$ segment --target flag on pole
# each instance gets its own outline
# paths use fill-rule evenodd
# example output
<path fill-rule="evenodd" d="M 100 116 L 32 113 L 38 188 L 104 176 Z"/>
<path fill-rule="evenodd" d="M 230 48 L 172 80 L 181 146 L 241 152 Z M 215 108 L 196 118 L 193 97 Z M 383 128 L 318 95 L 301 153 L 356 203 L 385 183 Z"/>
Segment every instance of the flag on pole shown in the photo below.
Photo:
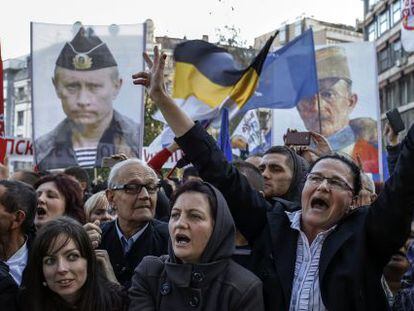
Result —
<path fill-rule="evenodd" d="M 232 150 L 230 141 L 229 126 L 229 114 L 228 109 L 229 108 L 225 107 L 221 110 L 221 124 L 220 131 L 217 143 L 228 161 L 231 162 L 232 160 Z"/>
<path fill-rule="evenodd" d="M 315 55 L 315 50 L 312 29 L 309 29 L 286 45 L 275 52 L 269 53 L 264 64 L 263 68 L 255 94 L 251 98 L 244 106 L 242 110 L 246 111 L 251 109 L 260 108 L 285 109 L 295 107 L 302 98 L 311 97 L 318 93 L 318 82 Z"/>
<path fill-rule="evenodd" d="M 195 40 L 187 41 L 178 45 L 174 51 L 175 67 L 175 72 L 172 97 L 180 102 L 180 107 L 186 111 L 194 120 L 202 120 L 211 119 L 218 116 L 221 108 L 226 106 L 234 110 L 240 109 L 253 94 L 256 88 L 263 65 L 271 45 L 277 33 L 267 41 L 265 45 L 249 66 L 243 69 L 239 69 L 231 54 L 225 49 L 201 40 Z M 161 119 L 156 115 L 155 119 Z"/>
<path fill-rule="evenodd" d="M 414 51 L 414 1 L 404 0 L 403 3 L 402 15 L 401 28 L 401 41 L 405 51 L 411 52 Z"/>

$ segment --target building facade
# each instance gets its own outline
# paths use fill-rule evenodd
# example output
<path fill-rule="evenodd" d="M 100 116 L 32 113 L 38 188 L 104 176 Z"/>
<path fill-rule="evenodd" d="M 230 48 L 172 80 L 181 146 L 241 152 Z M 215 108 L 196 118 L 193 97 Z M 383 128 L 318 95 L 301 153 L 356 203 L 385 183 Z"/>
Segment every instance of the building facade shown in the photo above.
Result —
<path fill-rule="evenodd" d="M 363 33 L 355 27 L 347 25 L 330 23 L 318 20 L 308 17 L 304 17 L 290 23 L 287 22 L 283 24 L 278 28 L 273 31 L 255 38 L 254 43 L 254 48 L 259 50 L 276 30 L 280 32 L 275 39 L 272 46 L 275 50 L 279 48 L 303 33 L 305 30 L 312 28 L 314 33 L 314 41 L 315 45 L 335 44 L 351 42 L 358 42 L 363 41 Z"/>
<path fill-rule="evenodd" d="M 401 42 L 401 18 L 402 2 L 399 0 L 364 0 L 364 20 L 361 25 L 364 33 L 364 39 L 368 41 L 375 42 L 377 54 L 380 104 L 381 118 L 384 123 L 385 117 L 385 112 L 393 108 L 398 108 L 407 129 L 414 119 L 414 54 L 406 52 L 403 48 Z"/>

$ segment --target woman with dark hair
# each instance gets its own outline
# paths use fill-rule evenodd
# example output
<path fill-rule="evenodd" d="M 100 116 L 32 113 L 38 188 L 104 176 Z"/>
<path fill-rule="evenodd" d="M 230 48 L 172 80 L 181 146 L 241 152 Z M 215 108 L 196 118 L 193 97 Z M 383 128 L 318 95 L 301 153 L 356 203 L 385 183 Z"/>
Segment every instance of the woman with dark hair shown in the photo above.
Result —
<path fill-rule="evenodd" d="M 172 208 L 169 223 L 169 255 L 159 257 L 149 256 L 145 257 L 137 268 L 132 280 L 132 286 L 129 292 L 131 302 L 129 310 L 185 310 L 189 309 L 222 311 L 227 310 L 264 310 L 261 281 L 250 272 L 231 260 L 234 249 L 234 238 L 235 232 L 234 223 L 224 198 L 220 192 L 210 184 L 199 181 L 189 181 L 175 192 L 172 202 Z"/>
<path fill-rule="evenodd" d="M 83 197 L 82 190 L 78 182 L 71 177 L 65 174 L 56 174 L 42 177 L 34 186 L 38 195 L 37 212 L 36 210 L 35 224 L 38 229 L 47 222 L 59 216 L 65 215 L 73 218 L 83 224 L 85 223 L 85 213 L 83 207 Z"/>
<path fill-rule="evenodd" d="M 76 309 L 84 311 L 126 310 L 127 304 L 127 297 L 118 284 L 109 281 L 98 267 L 98 262 L 87 234 L 83 227 L 76 221 L 68 217 L 60 217 L 50 221 L 39 230 L 33 244 L 28 263 L 23 278 L 20 301 L 23 310 L 37 311 L 44 310 L 59 310 L 63 311 Z"/>

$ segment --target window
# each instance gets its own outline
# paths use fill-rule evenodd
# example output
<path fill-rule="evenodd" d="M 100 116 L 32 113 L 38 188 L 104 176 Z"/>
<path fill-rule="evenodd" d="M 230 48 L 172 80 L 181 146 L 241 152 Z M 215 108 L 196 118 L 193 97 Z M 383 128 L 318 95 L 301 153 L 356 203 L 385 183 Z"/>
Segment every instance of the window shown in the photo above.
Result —
<path fill-rule="evenodd" d="M 19 100 L 23 100 L 25 96 L 24 87 L 19 87 L 17 91 L 17 99 Z"/>
<path fill-rule="evenodd" d="M 278 34 L 280 44 L 285 44 L 286 40 L 286 27 L 284 26 L 279 29 L 279 36 Z"/>
<path fill-rule="evenodd" d="M 386 10 L 380 15 L 379 20 L 379 34 L 381 35 L 389 29 L 389 17 L 388 19 L 389 12 Z"/>
<path fill-rule="evenodd" d="M 378 63 L 379 71 L 382 72 L 388 69 L 389 63 L 389 56 L 388 49 L 386 48 L 378 53 Z"/>
<path fill-rule="evenodd" d="M 17 114 L 17 126 L 22 126 L 24 122 L 24 111 L 18 111 Z"/>
<path fill-rule="evenodd" d="M 401 18 L 401 4 L 400 0 L 398 0 L 392 4 L 392 24 L 394 25 L 398 23 Z"/>
<path fill-rule="evenodd" d="M 376 24 L 375 21 L 371 23 L 368 27 L 368 40 L 370 41 L 374 41 L 376 38 L 376 26 L 375 28 Z"/>
<path fill-rule="evenodd" d="M 295 24 L 295 37 L 301 35 L 302 33 L 302 21 L 300 20 L 301 21 L 297 21 Z"/>
<path fill-rule="evenodd" d="M 396 65 L 398 65 L 398 61 L 401 61 L 402 51 L 401 42 L 399 39 L 391 44 L 391 61 Z"/>

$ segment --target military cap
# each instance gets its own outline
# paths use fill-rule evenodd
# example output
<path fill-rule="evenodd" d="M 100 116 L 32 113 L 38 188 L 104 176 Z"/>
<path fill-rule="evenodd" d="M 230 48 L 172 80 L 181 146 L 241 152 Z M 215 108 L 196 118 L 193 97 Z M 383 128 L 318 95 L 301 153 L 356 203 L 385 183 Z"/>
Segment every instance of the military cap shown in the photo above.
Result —
<path fill-rule="evenodd" d="M 56 65 L 70 70 L 83 71 L 90 71 L 109 67 L 118 66 L 112 54 L 105 43 L 96 35 L 94 33 L 92 28 L 85 29 L 84 27 L 81 27 L 73 39 L 65 44 L 56 61 Z"/>
<path fill-rule="evenodd" d="M 343 79 L 347 81 L 352 82 L 346 54 L 344 48 L 337 46 L 328 46 L 330 47 L 325 47 L 316 51 L 316 58 L 318 79 L 320 80 L 328 78 L 334 78 Z"/>

